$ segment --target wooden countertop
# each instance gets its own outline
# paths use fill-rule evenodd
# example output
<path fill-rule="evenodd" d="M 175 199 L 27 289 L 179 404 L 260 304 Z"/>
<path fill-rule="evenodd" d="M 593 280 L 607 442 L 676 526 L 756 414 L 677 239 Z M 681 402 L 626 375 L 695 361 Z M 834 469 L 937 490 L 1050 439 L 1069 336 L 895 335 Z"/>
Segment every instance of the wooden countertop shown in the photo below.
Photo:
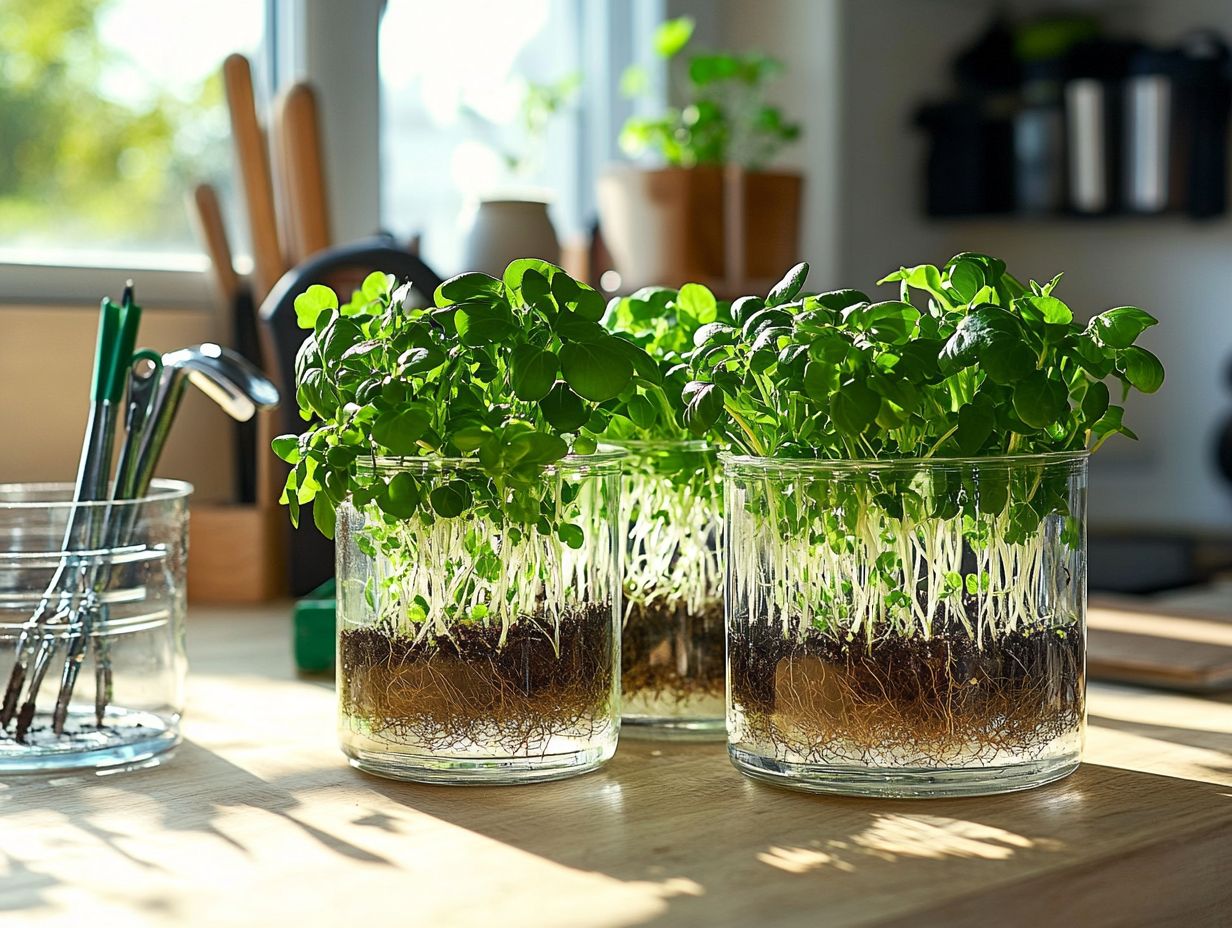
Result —
<path fill-rule="evenodd" d="M 675 745 L 626 739 L 609 767 L 575 780 L 517 788 L 426 787 L 377 779 L 348 768 L 334 745 L 332 688 L 294 678 L 289 653 L 289 620 L 286 608 L 253 612 L 194 609 L 190 616 L 190 706 L 185 743 L 165 766 L 105 777 L 74 775 L 53 780 L 13 779 L 0 784 L 0 925 L 108 927 L 377 925 L 598 928 L 625 926 L 826 926 L 1232 925 L 1232 701 L 1093 685 L 1087 763 L 1069 780 L 1025 794 L 965 800 L 895 801 L 814 797 L 756 784 L 736 774 L 720 745 Z"/>

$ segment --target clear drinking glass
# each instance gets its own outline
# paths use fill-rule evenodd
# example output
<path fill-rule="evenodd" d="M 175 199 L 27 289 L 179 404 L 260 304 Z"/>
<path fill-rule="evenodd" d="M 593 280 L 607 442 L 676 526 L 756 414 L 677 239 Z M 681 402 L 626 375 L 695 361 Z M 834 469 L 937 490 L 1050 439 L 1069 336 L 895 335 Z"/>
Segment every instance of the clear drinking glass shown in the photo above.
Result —
<path fill-rule="evenodd" d="M 674 737 L 721 737 L 725 729 L 723 579 L 720 556 L 723 530 L 722 480 L 716 452 L 701 441 L 618 442 L 628 454 L 622 479 L 622 522 L 625 527 L 624 610 L 622 641 L 622 719 L 633 733 Z"/>
<path fill-rule="evenodd" d="M 139 500 L 73 504 L 71 484 L 0 485 L 0 695 L 12 688 L 12 715 L 0 735 L 0 774 L 125 766 L 146 763 L 179 743 L 186 663 L 184 637 L 189 484 L 155 480 L 148 495 Z M 65 669 L 79 653 L 80 662 L 61 730 L 57 732 L 55 712 Z M 38 684 L 32 715 L 22 711 L 37 680 Z M 13 672 L 20 653 L 25 671 Z"/>
<path fill-rule="evenodd" d="M 619 640 L 620 588 L 618 568 L 619 452 L 571 457 L 545 470 L 533 492 L 535 508 L 554 513 L 574 529 L 546 535 L 533 522 L 514 524 L 472 503 L 461 515 L 393 519 L 374 507 L 341 506 L 337 526 L 339 635 L 338 640 L 339 735 L 342 749 L 353 765 L 373 773 L 397 778 L 450 783 L 501 783 L 553 779 L 586 772 L 613 756 L 619 733 Z M 383 478 L 406 473 L 425 500 L 440 487 L 473 487 L 490 480 L 474 460 L 422 459 L 379 462 Z"/>
<path fill-rule="evenodd" d="M 1002 458 L 861 462 L 725 457 L 727 508 L 728 719 L 730 756 L 742 773 L 784 785 L 819 791 L 884 796 L 970 795 L 1023 789 L 1058 779 L 1077 768 L 1085 730 L 1086 453 L 1064 453 Z"/>

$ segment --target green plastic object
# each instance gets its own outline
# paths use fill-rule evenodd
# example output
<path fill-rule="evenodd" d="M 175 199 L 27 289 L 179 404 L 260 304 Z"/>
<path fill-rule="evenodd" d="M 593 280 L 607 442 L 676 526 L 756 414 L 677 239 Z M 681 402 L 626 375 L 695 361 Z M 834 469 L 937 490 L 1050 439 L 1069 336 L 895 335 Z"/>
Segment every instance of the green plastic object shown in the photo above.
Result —
<path fill-rule="evenodd" d="M 335 665 L 336 643 L 336 616 L 335 581 L 331 579 L 295 603 L 293 619 L 293 645 L 295 665 L 300 673 L 332 673 Z"/>

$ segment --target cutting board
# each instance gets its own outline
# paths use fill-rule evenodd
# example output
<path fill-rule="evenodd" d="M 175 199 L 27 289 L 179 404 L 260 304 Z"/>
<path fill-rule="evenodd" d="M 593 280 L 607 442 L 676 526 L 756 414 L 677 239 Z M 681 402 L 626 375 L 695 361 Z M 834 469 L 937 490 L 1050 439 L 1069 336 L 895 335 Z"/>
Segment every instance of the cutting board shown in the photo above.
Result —
<path fill-rule="evenodd" d="M 1088 675 L 1094 679 L 1197 692 L 1232 690 L 1232 583 L 1224 582 L 1197 590 L 1148 598 L 1099 596 L 1091 599 L 1088 611 Z"/>

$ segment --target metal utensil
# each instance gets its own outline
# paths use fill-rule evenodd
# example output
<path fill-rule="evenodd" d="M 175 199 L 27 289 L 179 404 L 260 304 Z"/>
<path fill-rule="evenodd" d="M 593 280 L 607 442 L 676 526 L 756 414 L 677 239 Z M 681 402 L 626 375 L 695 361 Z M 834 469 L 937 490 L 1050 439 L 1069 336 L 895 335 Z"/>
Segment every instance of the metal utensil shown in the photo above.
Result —
<path fill-rule="evenodd" d="M 136 474 L 139 494 L 148 485 L 189 382 L 219 404 L 228 415 L 240 421 L 248 421 L 260 410 L 275 407 L 279 399 L 277 388 L 260 370 L 237 353 L 213 343 L 204 343 L 163 354 L 161 375 L 155 393 L 146 432 L 142 439 Z"/>
<path fill-rule="evenodd" d="M 138 499 L 147 491 L 188 383 L 194 384 L 240 422 L 252 418 L 259 409 L 275 406 L 280 396 L 271 381 L 240 355 L 211 342 L 159 355 L 144 350 L 133 355 L 129 381 L 129 414 L 126 437 L 117 471 L 114 500 Z M 95 712 L 97 724 L 101 726 L 112 688 L 109 646 L 104 636 L 91 633 L 95 627 L 106 627 L 106 606 L 98 599 L 111 577 L 111 565 L 95 562 L 80 576 L 77 630 L 70 636 L 52 725 L 58 735 L 62 731 L 87 640 L 95 640 L 96 670 Z M 137 507 L 108 507 L 103 539 L 107 549 L 125 544 L 130 532 Z M 137 363 L 149 363 L 152 370 L 138 374 Z"/>
<path fill-rule="evenodd" d="M 62 557 L 36 609 L 22 627 L 16 647 L 16 656 L 0 709 L 0 728 L 6 727 L 17 712 L 17 738 L 22 739 L 33 718 L 35 698 L 55 646 L 54 640 L 45 636 L 36 642 L 36 633 L 48 622 L 66 618 L 72 601 L 62 586 L 76 559 L 72 554 L 79 543 L 85 551 L 95 547 L 100 536 L 99 507 L 80 505 L 104 499 L 107 491 L 119 401 L 123 394 L 124 381 L 117 376 L 116 361 L 123 356 L 125 365 L 131 352 L 141 309 L 132 302 L 132 284 L 130 280 L 126 285 L 123 302 L 119 306 L 108 298 L 102 300 L 91 391 L 91 406 L 74 489 L 73 501 L 61 547 Z M 29 682 L 28 698 L 18 711 L 18 703 L 28 676 Z"/>
<path fill-rule="evenodd" d="M 84 654 L 86 641 L 92 642 L 95 659 L 95 698 L 96 722 L 101 728 L 106 705 L 111 699 L 110 639 L 102 633 L 106 625 L 106 608 L 98 601 L 97 594 L 106 588 L 111 576 L 111 562 L 87 561 L 84 575 L 78 579 L 78 588 L 85 591 L 86 600 L 81 609 L 81 625 L 68 641 L 60 688 L 53 716 L 53 732 L 62 734 L 72 693 Z M 139 452 L 138 441 L 143 433 L 162 368 L 161 355 L 147 348 L 133 354 L 128 369 L 128 406 L 125 424 L 125 441 L 121 448 L 112 496 L 113 500 L 133 499 L 135 495 L 136 467 Z M 134 507 L 113 508 L 109 506 L 104 517 L 103 537 L 105 549 L 110 550 L 129 535 L 135 513 Z M 90 635 L 95 627 L 101 633 Z"/>

